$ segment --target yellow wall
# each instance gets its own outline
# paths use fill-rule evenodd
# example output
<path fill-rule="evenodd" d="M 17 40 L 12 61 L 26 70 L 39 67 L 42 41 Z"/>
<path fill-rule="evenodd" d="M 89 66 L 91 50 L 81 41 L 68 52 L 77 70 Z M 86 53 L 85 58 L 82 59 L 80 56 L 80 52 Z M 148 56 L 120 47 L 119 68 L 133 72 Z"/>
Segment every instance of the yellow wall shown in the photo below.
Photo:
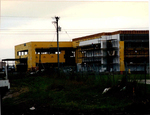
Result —
<path fill-rule="evenodd" d="M 57 42 L 31 42 L 34 48 L 43 48 L 41 47 L 46 48 L 52 48 L 57 47 Z M 72 42 L 59 42 L 59 47 L 72 47 Z"/>
<path fill-rule="evenodd" d="M 28 43 L 22 44 L 15 46 L 15 58 L 28 58 L 28 65 L 29 63 L 29 58 L 31 54 L 29 51 L 28 52 L 28 54 L 27 55 L 23 55 L 19 56 L 18 57 L 17 52 L 21 51 L 26 50 L 30 50 L 31 48 L 32 47 L 30 42 Z M 15 64 L 16 65 L 20 62 L 16 61 Z"/>
<path fill-rule="evenodd" d="M 73 48 L 77 48 L 79 45 L 79 41 L 74 41 L 72 42 Z"/>
<path fill-rule="evenodd" d="M 124 58 L 124 41 L 119 41 L 120 47 L 119 45 L 120 52 L 119 50 L 120 58 L 120 71 L 125 71 Z"/>
<path fill-rule="evenodd" d="M 15 46 L 15 58 L 28 58 L 28 68 L 35 67 L 36 67 L 36 63 L 39 63 L 39 54 L 36 54 L 35 51 L 36 48 L 57 48 L 57 42 L 27 42 L 29 43 L 22 44 Z M 82 49 L 78 48 L 79 44 L 80 41 L 74 41 L 72 42 L 59 42 L 59 47 L 62 48 L 62 47 L 65 48 L 65 47 L 68 48 L 77 48 L 75 53 L 76 57 L 75 56 L 76 63 L 82 63 L 82 58 L 79 57 L 82 57 L 82 53 L 79 51 Z M 57 54 L 41 54 L 41 63 L 57 63 Z M 124 59 L 124 41 L 121 41 L 119 42 L 120 46 L 119 54 L 120 56 L 120 71 L 124 71 L 125 70 Z M 58 61 L 65 63 L 65 61 L 64 54 L 65 56 L 65 51 L 61 51 L 61 54 L 59 56 L 60 60 Z M 17 53 L 18 51 L 22 51 L 24 50 L 28 50 L 28 54 L 26 55 L 18 56 Z M 85 40 L 87 40 L 86 38 Z M 17 62 L 16 63 L 17 65 Z"/>
<path fill-rule="evenodd" d="M 80 50 L 81 50 L 81 48 L 77 48 L 79 49 L 76 49 L 76 56 L 75 57 L 76 63 L 82 63 L 82 57 L 81 59 L 82 55 L 82 54 Z"/>
<path fill-rule="evenodd" d="M 57 59 L 58 55 L 56 54 L 41 54 L 41 63 L 57 63 Z M 59 62 L 62 63 L 63 62 L 64 64 L 65 60 L 64 56 L 65 54 L 65 50 L 64 52 L 63 50 L 59 56 Z M 34 55 L 36 56 L 36 63 L 39 63 L 39 54 Z"/>
<path fill-rule="evenodd" d="M 36 67 L 36 63 L 40 62 L 39 61 L 39 54 L 35 54 L 35 49 L 38 48 L 57 48 L 57 42 L 27 42 L 29 43 L 22 44 L 15 46 L 15 58 L 28 58 L 28 68 Z M 53 63 L 57 63 L 57 54 L 42 54 L 41 57 L 41 62 L 44 63 L 48 62 Z M 59 42 L 59 48 L 63 47 L 64 48 L 71 48 L 73 47 L 72 42 Z M 61 52 L 60 56 L 59 54 L 60 62 L 65 62 L 64 55 L 65 55 L 65 51 L 61 51 Z M 17 53 L 18 51 L 22 51 L 24 50 L 28 50 L 28 54 L 26 55 L 18 56 Z M 17 61 L 16 64 L 18 63 Z"/>

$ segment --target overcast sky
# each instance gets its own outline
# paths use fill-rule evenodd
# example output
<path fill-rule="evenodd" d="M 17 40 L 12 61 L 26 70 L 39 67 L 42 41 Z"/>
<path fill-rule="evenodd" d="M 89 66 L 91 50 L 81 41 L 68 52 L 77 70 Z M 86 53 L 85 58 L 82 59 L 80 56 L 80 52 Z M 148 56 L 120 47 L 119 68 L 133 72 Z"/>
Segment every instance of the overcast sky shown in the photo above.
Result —
<path fill-rule="evenodd" d="M 20 44 L 27 42 L 34 41 L 56 41 L 56 30 L 55 25 L 51 22 L 55 21 L 55 16 L 60 16 L 59 25 L 62 29 L 59 33 L 59 37 L 60 41 L 70 41 L 74 38 L 80 37 L 84 36 L 98 33 L 103 32 L 122 30 L 149 30 L 149 5 L 148 0 L 143 1 L 137 0 L 139 1 L 105 1 L 107 2 L 101 1 L 64 1 L 58 0 L 60 1 L 44 0 L 1 0 L 1 13 L 0 17 L 1 21 L 0 30 L 0 60 L 6 58 L 14 58 L 14 46 Z"/>

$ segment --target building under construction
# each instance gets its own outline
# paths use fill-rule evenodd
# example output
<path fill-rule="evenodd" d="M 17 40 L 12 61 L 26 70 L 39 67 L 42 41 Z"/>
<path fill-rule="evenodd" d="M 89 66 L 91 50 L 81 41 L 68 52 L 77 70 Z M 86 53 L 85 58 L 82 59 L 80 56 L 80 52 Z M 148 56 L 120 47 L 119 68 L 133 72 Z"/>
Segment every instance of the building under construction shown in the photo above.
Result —
<path fill-rule="evenodd" d="M 57 42 L 30 42 L 26 43 L 15 46 L 15 58 L 23 58 L 27 60 L 23 62 L 25 63 L 21 63 L 16 61 L 16 66 L 22 65 L 26 66 L 27 69 L 36 69 L 40 66 L 38 65 L 41 64 L 42 68 L 46 69 L 52 67 L 56 67 L 57 65 L 57 61 L 58 53 L 59 53 L 59 62 L 61 67 L 66 66 L 75 66 L 75 57 L 74 52 L 75 52 L 72 45 L 72 42 L 60 42 L 59 45 L 59 52 L 58 52 L 57 47 Z"/>
<path fill-rule="evenodd" d="M 39 63 L 40 63 L 46 68 L 52 67 L 56 67 L 58 62 L 57 61 L 57 57 L 58 53 L 59 53 L 60 60 L 59 58 L 60 65 L 61 67 L 68 66 L 75 66 L 77 67 L 77 71 L 95 71 L 99 72 L 108 71 L 125 71 L 125 69 L 129 69 L 132 71 L 144 71 L 145 64 L 149 64 L 149 31 L 147 30 L 132 30 L 128 31 L 120 31 L 101 33 L 96 34 L 82 37 L 73 39 L 72 42 L 59 42 L 59 46 L 60 52 L 58 52 L 57 51 L 57 42 L 30 42 L 22 44 L 15 46 L 15 58 L 25 58 L 26 60 L 27 61 L 23 64 L 29 69 L 33 68 L 38 67 Z M 16 62 L 16 65 L 22 64 Z"/>
<path fill-rule="evenodd" d="M 149 32 L 147 29 L 146 31 L 138 30 L 140 31 L 134 30 L 130 31 L 119 31 L 103 33 L 100 33 L 92 35 L 79 38 L 73 39 L 73 43 L 76 44 L 76 62 L 78 66 L 78 70 L 91 71 L 125 71 L 125 69 L 130 69 L 130 71 L 144 71 L 144 64 L 148 64 L 149 62 Z"/>

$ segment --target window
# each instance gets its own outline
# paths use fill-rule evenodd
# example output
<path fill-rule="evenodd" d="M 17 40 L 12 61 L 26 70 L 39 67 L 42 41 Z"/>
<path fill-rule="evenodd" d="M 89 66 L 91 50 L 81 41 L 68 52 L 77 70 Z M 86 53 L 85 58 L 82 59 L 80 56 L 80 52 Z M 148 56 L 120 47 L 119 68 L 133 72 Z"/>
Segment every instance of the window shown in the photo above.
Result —
<path fill-rule="evenodd" d="M 27 55 L 28 54 L 28 50 L 24 50 L 22 51 L 18 51 L 17 54 L 19 56 L 23 55 Z"/>
<path fill-rule="evenodd" d="M 58 52 L 55 52 L 55 54 L 58 54 L 59 53 Z M 59 54 L 62 54 L 61 53 L 60 51 Z"/>

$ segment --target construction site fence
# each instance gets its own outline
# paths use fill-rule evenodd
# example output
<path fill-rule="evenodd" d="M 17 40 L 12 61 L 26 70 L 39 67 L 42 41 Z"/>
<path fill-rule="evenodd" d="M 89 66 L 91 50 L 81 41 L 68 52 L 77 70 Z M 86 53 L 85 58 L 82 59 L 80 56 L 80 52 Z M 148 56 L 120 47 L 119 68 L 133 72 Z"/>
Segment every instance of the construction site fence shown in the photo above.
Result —
<path fill-rule="evenodd" d="M 147 63 L 144 69 L 144 71 L 129 71 L 131 70 L 127 68 L 130 66 L 126 67 L 125 71 L 106 71 L 102 72 L 96 71 L 77 71 L 77 67 L 76 66 L 60 67 L 58 72 L 58 67 L 50 68 L 46 70 L 47 69 L 42 69 L 40 72 L 39 70 L 35 71 L 20 72 L 16 71 L 12 70 L 14 71 L 8 71 L 8 79 L 11 79 L 11 76 L 16 76 L 20 77 L 29 76 L 36 76 L 40 74 L 46 74 L 50 76 L 56 75 L 56 77 L 59 72 L 60 77 L 69 78 L 71 79 L 71 77 L 83 77 L 87 78 L 93 76 L 102 77 L 100 76 L 105 76 L 116 77 L 116 76 L 120 77 L 129 76 L 135 78 L 144 79 L 146 75 L 146 79 L 150 79 L 149 68 L 148 64 Z M 4 78 L 6 74 L 5 72 L 1 72 L 0 74 L 0 78 Z"/>

